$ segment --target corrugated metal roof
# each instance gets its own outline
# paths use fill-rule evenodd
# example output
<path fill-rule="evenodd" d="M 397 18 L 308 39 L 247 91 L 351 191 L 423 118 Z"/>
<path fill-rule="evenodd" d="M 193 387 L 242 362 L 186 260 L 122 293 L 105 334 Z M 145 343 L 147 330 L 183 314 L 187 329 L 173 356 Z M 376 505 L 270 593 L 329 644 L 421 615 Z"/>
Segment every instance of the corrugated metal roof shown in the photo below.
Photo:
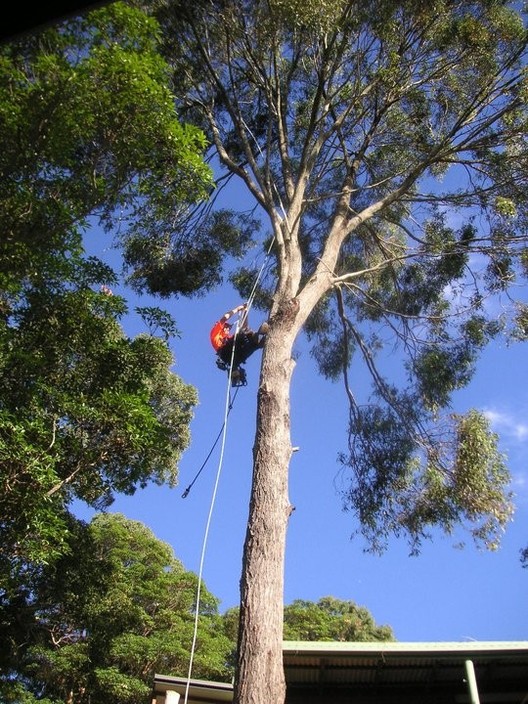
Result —
<path fill-rule="evenodd" d="M 349 686 L 360 689 L 384 688 L 405 686 L 428 685 L 439 687 L 456 687 L 465 678 L 465 661 L 470 660 L 473 664 L 482 685 L 491 690 L 508 689 L 521 687 L 528 695 L 528 641 L 517 642 L 419 643 L 382 642 L 363 643 L 319 642 L 284 642 L 283 654 L 288 690 L 296 687 L 339 688 Z"/>
<path fill-rule="evenodd" d="M 397 692 L 413 693 L 441 691 L 449 695 L 444 701 L 467 701 L 467 694 L 465 662 L 469 660 L 473 663 L 483 702 L 500 702 L 504 704 L 528 704 L 528 641 L 512 642 L 440 642 L 431 643 L 371 642 L 367 643 L 319 642 L 296 642 L 286 641 L 283 645 L 283 657 L 287 688 L 287 701 L 347 702 L 351 692 L 363 692 L 363 702 L 380 701 L 379 692 L 385 692 L 384 702 L 400 702 Z M 189 704 L 232 701 L 232 684 L 191 680 Z M 154 692 L 158 704 L 162 704 L 166 690 L 172 689 L 184 694 L 187 678 L 155 675 Z M 313 692 L 319 693 L 313 700 Z M 336 691 L 344 694 L 335 696 Z"/>
<path fill-rule="evenodd" d="M 528 641 L 472 641 L 462 642 L 458 641 L 422 642 L 379 641 L 369 642 L 315 641 L 283 641 L 283 652 L 288 654 L 298 652 L 305 654 L 312 652 L 319 654 L 385 653 L 390 654 L 407 654 L 418 653 L 422 655 L 437 654 L 445 654 L 450 657 L 455 653 L 473 655 L 480 653 L 487 654 L 502 652 L 528 651 Z"/>

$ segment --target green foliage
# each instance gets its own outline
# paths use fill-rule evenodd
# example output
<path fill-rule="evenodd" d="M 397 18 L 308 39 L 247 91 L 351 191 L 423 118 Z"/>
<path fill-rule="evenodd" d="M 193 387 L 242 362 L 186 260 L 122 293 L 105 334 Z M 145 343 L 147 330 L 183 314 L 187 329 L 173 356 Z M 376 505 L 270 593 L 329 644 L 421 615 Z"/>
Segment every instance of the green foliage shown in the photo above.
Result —
<path fill-rule="evenodd" d="M 284 607 L 284 639 L 300 641 L 342 641 L 349 642 L 382 641 L 394 640 L 391 628 L 387 626 L 377 626 L 370 612 L 366 608 L 361 607 L 350 601 L 344 601 L 330 597 L 323 597 L 317 603 L 301 600 L 296 600 Z"/>
<path fill-rule="evenodd" d="M 221 210 L 210 213 L 197 225 L 193 218 L 185 216 L 180 223 L 178 231 L 174 234 L 171 229 L 163 231 L 163 224 L 153 221 L 148 228 L 132 226 L 122 240 L 126 266 L 131 273 L 127 282 L 137 291 L 146 291 L 164 297 L 177 293 L 188 296 L 204 294 L 222 282 L 222 263 L 226 254 L 239 258 L 251 242 L 254 234 L 259 228 L 257 220 L 245 214 L 238 215 L 227 211 Z"/>
<path fill-rule="evenodd" d="M 474 532 L 475 536 L 484 540 L 490 548 L 497 549 L 500 541 L 500 535 L 494 527 L 495 521 L 503 525 L 510 519 L 512 511 L 510 500 L 512 493 L 504 493 L 502 488 L 508 485 L 510 477 L 504 461 L 504 457 L 497 449 L 498 436 L 490 430 L 489 423 L 483 415 L 473 410 L 463 416 L 455 416 L 458 436 L 456 446 L 457 450 L 453 465 L 452 488 L 451 486 L 453 500 L 473 523 L 481 522 Z"/>
<path fill-rule="evenodd" d="M 435 435 L 414 436 L 413 425 L 424 421 L 418 399 L 393 394 L 392 405 L 382 412 L 379 407 L 362 410 L 351 421 L 350 457 L 342 457 L 343 464 L 354 466 L 355 485 L 344 497 L 347 505 L 355 507 L 363 531 L 369 540 L 369 551 L 382 551 L 389 533 L 407 537 L 413 554 L 419 552 L 422 541 L 431 536 L 431 530 L 435 525 L 450 535 L 460 521 L 469 529 L 477 545 L 496 550 L 503 532 L 513 513 L 512 495 L 508 488 L 510 476 L 505 464 L 505 459 L 498 449 L 498 436 L 491 431 L 485 416 L 475 410 L 452 417 L 453 423 L 437 427 Z M 399 416 L 406 412 L 407 423 L 400 424 Z"/>
<path fill-rule="evenodd" d="M 365 607 L 361 607 L 351 601 L 344 601 L 331 597 L 324 597 L 315 602 L 298 599 L 284 607 L 284 640 L 309 641 L 343 641 L 350 642 L 383 641 L 394 640 L 392 629 L 387 626 L 377 626 L 370 612 Z M 239 609 L 235 607 L 226 611 L 222 617 L 225 631 L 232 641 L 236 642 L 237 637 Z"/>
<path fill-rule="evenodd" d="M 339 20 L 345 5 L 344 0 L 310 0 L 306 3 L 299 0 L 271 0 L 270 7 L 271 13 L 279 23 L 283 23 L 290 25 L 294 28 L 303 28 L 320 32 L 328 31 L 332 26 L 332 24 Z"/>
<path fill-rule="evenodd" d="M 515 320 L 515 326 L 513 334 L 513 337 L 518 339 L 524 341 L 528 339 L 528 305 L 523 303 L 517 303 L 517 312 Z"/>
<path fill-rule="evenodd" d="M 108 229 L 117 220 L 122 231 L 140 232 L 156 221 L 162 230 L 175 215 L 207 195 L 212 183 L 210 170 L 201 157 L 206 146 L 204 134 L 193 126 L 181 124 L 174 111 L 174 98 L 168 88 L 168 69 L 156 50 L 158 29 L 154 19 L 118 1 L 53 29 L 0 47 L 0 130 L 2 135 L 0 197 L 4 213 L 1 258 L 10 274 L 2 273 L 2 288 L 12 289 L 23 276 L 46 278 L 50 265 L 56 273 L 56 257 L 80 247 L 76 229 L 86 225 L 86 218 L 95 214 Z"/>
<path fill-rule="evenodd" d="M 136 312 L 141 315 L 148 328 L 151 335 L 156 335 L 160 330 L 163 334 L 163 336 L 166 341 L 173 337 L 179 336 L 180 334 L 176 326 L 176 322 L 172 316 L 167 312 L 156 307 L 148 306 L 146 307 L 136 307 Z"/>
<path fill-rule="evenodd" d="M 188 427 L 196 400 L 195 391 L 170 371 L 174 361 L 166 342 L 177 331 L 170 316 L 153 308 L 144 310 L 153 334 L 158 327 L 165 341 L 146 334 L 129 340 L 119 322 L 127 310 L 126 301 L 110 292 L 118 277 L 108 266 L 84 253 L 83 234 L 92 222 L 110 228 L 117 220 L 126 232 L 131 221 L 138 232 L 152 220 L 169 218 L 204 197 L 211 185 L 211 172 L 202 157 L 206 144 L 203 132 L 178 121 L 168 83 L 168 67 L 157 52 L 158 24 L 142 12 L 118 2 L 0 47 L 0 201 L 3 213 L 0 254 L 0 536 L 3 557 L 2 574 L 24 570 L 27 561 L 48 563 L 67 548 L 67 508 L 73 499 L 81 499 L 93 506 L 108 506 L 116 491 L 130 494 L 150 481 L 176 483 L 178 459 L 190 440 Z"/>
<path fill-rule="evenodd" d="M 528 547 L 521 549 L 521 561 L 523 568 L 524 568 L 528 567 Z"/>
<path fill-rule="evenodd" d="M 77 702 L 139 704 L 148 696 L 155 671 L 179 675 L 187 671 L 193 634 L 197 581 L 196 576 L 185 571 L 168 545 L 158 540 L 146 527 L 119 514 L 98 514 L 89 525 L 70 520 L 69 553 L 35 574 L 28 574 L 9 590 L 0 594 L 0 625 L 5 636 L 7 620 L 13 612 L 27 619 L 23 629 L 10 640 L 12 659 L 9 666 L 3 662 L 2 698 L 16 682 L 22 695 L 16 701 L 31 701 L 31 695 L 51 701 L 65 701 L 71 697 Z M 202 586 L 194 672 L 197 677 L 216 680 L 229 678 L 227 659 L 233 644 L 223 633 L 217 600 Z"/>
<path fill-rule="evenodd" d="M 409 537 L 413 551 L 434 524 L 450 532 L 458 522 L 465 523 L 484 544 L 494 547 L 512 508 L 505 475 L 489 471 L 495 493 L 488 494 L 465 454 L 477 496 L 457 495 L 453 478 L 459 452 L 459 421 L 449 412 L 454 394 L 470 382 L 481 348 L 500 333 L 524 340 L 525 305 L 518 301 L 498 319 L 484 303 L 505 291 L 510 297 L 527 273 L 528 185 L 526 35 L 523 14 L 514 3 L 478 2 L 347 2 L 299 3 L 295 0 L 204 2 L 189 4 L 173 0 L 156 8 L 162 29 L 163 49 L 182 88 L 178 101 L 206 131 L 226 175 L 239 177 L 264 212 L 273 236 L 272 263 L 267 267 L 254 301 L 278 317 L 295 300 L 298 312 L 287 333 L 307 332 L 319 370 L 331 380 L 343 374 L 350 408 L 349 453 L 342 455 L 345 507 L 358 517 L 375 550 L 383 544 L 390 530 Z M 350 379 L 372 378 L 372 394 L 361 401 Z M 230 275 L 243 295 L 251 288 L 247 268 Z M 385 379 L 381 351 L 398 365 L 393 381 Z M 491 445 L 485 445 L 489 462 L 493 465 Z M 439 492 L 438 507 L 431 498 Z"/>
<path fill-rule="evenodd" d="M 124 310 L 122 299 L 87 289 L 61 290 L 51 295 L 44 291 L 32 294 L 31 300 L 13 310 L 12 325 L 3 324 L 1 377 L 3 389 L 0 408 L 3 420 L 0 436 L 0 460 L 2 488 L 0 534 L 5 553 L 13 556 L 21 554 L 31 559 L 49 559 L 53 554 L 54 536 L 60 551 L 61 508 L 77 497 L 94 506 L 110 504 L 113 492 L 131 493 L 149 481 L 176 483 L 178 458 L 189 441 L 188 426 L 196 400 L 195 392 L 171 372 L 173 357 L 163 341 L 146 335 L 131 340 L 125 337 L 116 318 Z"/>

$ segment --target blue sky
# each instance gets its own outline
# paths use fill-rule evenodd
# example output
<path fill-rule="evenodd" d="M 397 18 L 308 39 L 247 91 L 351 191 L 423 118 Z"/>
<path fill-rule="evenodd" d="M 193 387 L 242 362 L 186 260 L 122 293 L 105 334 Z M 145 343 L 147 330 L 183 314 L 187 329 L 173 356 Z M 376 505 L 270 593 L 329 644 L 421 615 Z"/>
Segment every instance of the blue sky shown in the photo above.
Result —
<path fill-rule="evenodd" d="M 485 350 L 470 386 L 455 395 L 452 410 L 459 413 L 475 407 L 485 412 L 501 439 L 500 448 L 508 457 L 516 508 L 514 519 L 508 526 L 498 552 L 478 550 L 466 530 L 447 537 L 440 533 L 424 545 L 419 556 L 411 557 L 405 540 L 392 540 L 383 556 L 367 555 L 363 538 L 352 536 L 357 527 L 352 514 L 344 512 L 338 492 L 341 477 L 337 454 L 347 449 L 347 400 L 342 383 L 330 383 L 319 376 L 302 338 L 296 346 L 297 361 L 291 391 L 292 444 L 300 449 L 293 454 L 289 478 L 290 503 L 296 507 L 289 521 L 285 573 L 285 604 L 297 599 L 316 601 L 325 595 L 352 601 L 370 610 L 377 624 L 391 626 L 398 641 L 528 640 L 528 568 L 522 569 L 519 550 L 528 545 L 528 388 L 526 381 L 526 346 L 521 343 L 508 346 L 504 340 L 497 340 Z M 227 374 L 218 370 L 208 334 L 214 322 L 225 312 L 241 302 L 236 292 L 227 284 L 205 297 L 158 302 L 174 316 L 182 336 L 171 343 L 175 358 L 174 371 L 198 389 L 199 401 L 191 427 L 192 441 L 180 464 L 180 484 L 174 489 L 152 486 L 129 497 L 118 497 L 110 509 L 146 524 L 158 538 L 170 544 L 186 569 L 199 573 L 203 558 L 203 582 L 220 601 L 220 611 L 238 605 L 242 554 L 249 504 L 260 351 L 247 361 L 248 386 L 240 389 L 228 419 L 223 460 L 220 467 L 220 441 L 185 499 L 182 494 L 195 478 L 221 430 L 226 406 Z M 89 249 L 116 266 L 116 255 L 105 236 L 95 229 L 87 238 Z M 353 366 L 349 379 L 358 398 L 367 393 L 370 381 L 362 371 Z M 242 208 L 250 202 L 243 191 L 230 189 L 219 206 Z M 388 345 L 382 364 L 385 371 L 398 373 L 396 358 Z M 126 333 L 132 336 L 143 330 L 135 315 L 129 315 L 124 322 Z M 130 308 L 152 303 L 119 289 L 128 300 Z M 250 324 L 256 329 L 264 319 L 263 313 L 250 310 Z M 264 259 L 258 254 L 249 254 L 256 276 Z M 80 517 L 89 518 L 91 513 L 80 508 Z M 462 540 L 467 543 L 464 549 L 453 547 Z M 502 301 L 495 300 L 496 310 L 500 314 Z"/>
<path fill-rule="evenodd" d="M 519 344 L 509 347 L 499 341 L 485 351 L 471 386 L 455 396 L 454 412 L 476 407 L 486 411 L 501 436 L 501 450 L 508 454 L 517 509 L 498 552 L 479 551 L 465 532 L 447 539 L 442 534 L 424 545 L 420 556 L 411 558 L 404 540 L 392 540 L 383 556 L 365 555 L 363 538 L 350 538 L 356 527 L 352 515 L 343 511 L 336 488 L 339 484 L 338 452 L 346 449 L 347 400 L 341 383 L 332 384 L 319 377 L 304 345 L 300 341 L 292 388 L 292 443 L 300 448 L 293 456 L 290 472 L 290 501 L 295 507 L 288 529 L 285 577 L 285 604 L 297 599 L 316 601 L 324 595 L 353 601 L 369 609 L 378 625 L 391 625 L 398 641 L 528 640 L 528 569 L 521 568 L 519 551 L 528 544 L 528 493 L 526 465 L 528 454 L 528 393 L 525 380 L 526 348 Z M 223 462 L 219 468 L 220 441 L 186 498 L 181 495 L 197 475 L 223 424 L 227 389 L 227 375 L 216 368 L 208 331 L 223 312 L 240 302 L 235 292 L 227 285 L 204 298 L 166 302 L 182 334 L 173 343 L 176 372 L 197 388 L 200 399 L 191 428 L 193 442 L 180 463 L 180 484 L 177 488 L 150 487 L 130 497 L 118 497 L 110 510 L 147 524 L 158 538 L 170 544 L 186 569 L 199 573 L 203 554 L 203 582 L 220 601 L 220 611 L 238 605 L 242 552 L 248 511 L 260 352 L 247 362 L 249 385 L 239 391 L 228 421 Z M 141 328 L 133 315 L 124 320 L 127 333 L 134 336 Z M 264 318 L 256 311 L 250 311 L 250 322 L 256 328 Z M 460 538 L 468 540 L 464 550 L 452 547 Z M 88 519 L 92 513 L 77 506 L 80 517 Z M 140 302 L 128 293 L 131 309 Z M 112 259 L 111 249 L 101 247 L 105 257 Z M 91 233 L 99 241 L 101 233 Z M 213 504 L 215 482 L 218 486 Z"/>

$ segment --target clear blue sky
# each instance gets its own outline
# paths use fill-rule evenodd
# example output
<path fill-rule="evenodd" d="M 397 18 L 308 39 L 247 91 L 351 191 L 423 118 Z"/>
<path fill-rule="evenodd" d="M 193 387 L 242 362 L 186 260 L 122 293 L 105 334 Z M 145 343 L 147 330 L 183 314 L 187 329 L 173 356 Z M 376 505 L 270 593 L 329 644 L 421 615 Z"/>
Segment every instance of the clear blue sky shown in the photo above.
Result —
<path fill-rule="evenodd" d="M 487 412 L 501 438 L 501 450 L 508 454 L 517 508 L 513 523 L 509 524 L 499 552 L 477 551 L 469 535 L 463 532 L 450 538 L 440 535 L 424 545 L 420 556 L 411 558 L 404 540 L 393 540 L 382 556 L 365 555 L 362 537 L 350 538 L 356 527 L 352 514 L 344 513 L 336 487 L 340 481 L 337 452 L 346 450 L 347 404 L 342 383 L 332 384 L 319 377 L 302 341 L 292 386 L 292 443 L 300 449 L 294 454 L 290 471 L 290 501 L 295 507 L 288 529 L 285 581 L 285 604 L 297 599 L 316 601 L 325 595 L 352 601 L 369 609 L 378 625 L 391 625 L 398 641 L 528 640 L 528 570 L 520 566 L 520 550 L 528 544 L 528 387 L 526 383 L 526 347 L 519 344 L 509 348 L 500 341 L 484 353 L 471 386 L 455 397 L 454 412 L 476 407 Z M 223 425 L 228 376 L 216 368 L 214 354 L 209 342 L 209 329 L 219 316 L 240 302 L 236 293 L 227 286 L 201 299 L 172 301 L 165 305 L 176 319 L 182 337 L 174 341 L 175 372 L 197 388 L 200 400 L 191 428 L 193 441 L 180 463 L 180 485 L 174 489 L 152 487 L 139 491 L 132 497 L 119 497 L 110 509 L 146 524 L 158 538 L 170 544 L 186 569 L 199 572 L 208 515 L 212 514 L 205 550 L 203 582 L 220 601 L 220 611 L 238 605 L 242 552 L 248 511 L 260 352 L 247 362 L 248 386 L 240 390 L 229 418 L 224 456 L 214 506 L 212 502 L 220 455 L 220 441 L 186 499 L 181 496 L 197 474 Z M 93 233 L 89 248 L 100 252 L 104 247 L 101 233 Z M 125 322 L 125 330 L 132 336 L 140 330 L 132 315 Z M 255 328 L 264 319 L 258 311 L 251 311 L 250 321 Z M 355 388 L 365 388 L 365 380 L 351 374 Z M 468 542 L 463 550 L 452 547 L 461 538 Z M 87 520 L 92 514 L 78 506 L 79 515 Z M 131 309 L 139 303 L 129 295 Z M 389 354 L 385 363 L 390 367 L 392 360 Z M 107 248 L 105 258 L 114 258 Z"/>

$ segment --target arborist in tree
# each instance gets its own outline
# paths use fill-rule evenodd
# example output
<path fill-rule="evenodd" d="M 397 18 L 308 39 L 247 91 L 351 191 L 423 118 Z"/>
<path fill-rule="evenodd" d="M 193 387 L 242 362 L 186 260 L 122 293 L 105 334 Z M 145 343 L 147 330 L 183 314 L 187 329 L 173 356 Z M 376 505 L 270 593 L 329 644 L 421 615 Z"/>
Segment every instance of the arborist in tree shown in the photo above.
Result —
<path fill-rule="evenodd" d="M 232 386 L 245 386 L 247 383 L 245 370 L 241 366 L 256 350 L 263 347 L 265 336 L 268 330 L 268 325 L 265 321 L 256 332 L 250 329 L 248 323 L 247 304 L 242 304 L 224 314 L 214 325 L 210 333 L 211 343 L 217 354 L 217 366 L 224 371 L 228 371 L 233 359 L 233 364 L 231 374 Z M 240 314 L 240 329 L 235 333 L 231 333 L 232 325 L 227 322 L 235 314 Z M 233 344 L 235 348 L 233 354 Z"/>

